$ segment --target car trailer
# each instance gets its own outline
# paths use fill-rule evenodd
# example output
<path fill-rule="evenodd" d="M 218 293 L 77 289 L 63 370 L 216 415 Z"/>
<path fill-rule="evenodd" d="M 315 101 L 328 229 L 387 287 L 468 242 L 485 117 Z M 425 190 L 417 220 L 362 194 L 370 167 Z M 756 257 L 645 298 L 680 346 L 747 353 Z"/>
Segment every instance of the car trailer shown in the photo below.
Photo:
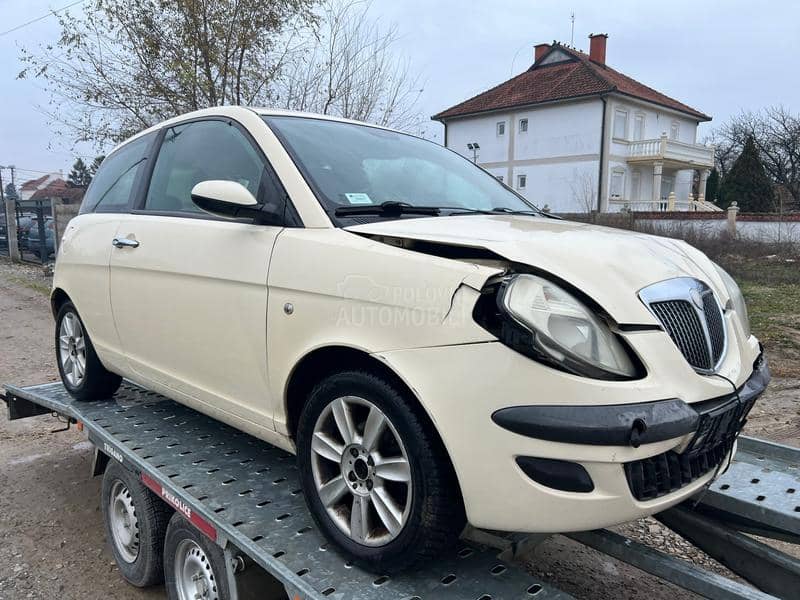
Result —
<path fill-rule="evenodd" d="M 292 455 L 126 380 L 111 399 L 88 403 L 76 402 L 59 382 L 27 387 L 5 386 L 9 420 L 51 413 L 86 430 L 95 448 L 93 475 L 103 475 L 103 514 L 120 573 L 134 585 L 153 584 L 165 577 L 169 597 L 198 599 L 389 600 L 543 600 L 571 598 L 568 594 L 530 575 L 513 563 L 548 536 L 494 533 L 467 528 L 459 546 L 434 563 L 413 572 L 391 577 L 369 573 L 343 560 L 317 530 L 304 501 Z M 692 499 L 655 517 L 757 588 L 708 571 L 607 530 L 565 534 L 579 542 L 693 592 L 712 599 L 800 598 L 800 561 L 744 533 L 800 544 L 800 450 L 741 436 L 735 460 L 725 474 Z M 127 551 L 145 552 L 165 547 L 162 567 L 160 553 L 147 572 L 133 572 Z"/>

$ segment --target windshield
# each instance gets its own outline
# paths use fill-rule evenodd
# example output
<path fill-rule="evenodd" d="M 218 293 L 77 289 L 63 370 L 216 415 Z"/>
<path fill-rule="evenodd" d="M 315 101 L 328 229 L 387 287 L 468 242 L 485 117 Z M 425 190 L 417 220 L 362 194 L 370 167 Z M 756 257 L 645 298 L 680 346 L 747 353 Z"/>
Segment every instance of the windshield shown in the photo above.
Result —
<path fill-rule="evenodd" d="M 343 207 L 378 207 L 387 203 L 411 207 L 434 207 L 442 209 L 440 213 L 471 211 L 512 211 L 529 212 L 537 210 L 485 171 L 457 154 L 437 144 L 413 136 L 368 126 L 313 118 L 286 116 L 269 116 L 264 119 L 280 139 L 328 212 L 340 216 L 353 209 Z"/>

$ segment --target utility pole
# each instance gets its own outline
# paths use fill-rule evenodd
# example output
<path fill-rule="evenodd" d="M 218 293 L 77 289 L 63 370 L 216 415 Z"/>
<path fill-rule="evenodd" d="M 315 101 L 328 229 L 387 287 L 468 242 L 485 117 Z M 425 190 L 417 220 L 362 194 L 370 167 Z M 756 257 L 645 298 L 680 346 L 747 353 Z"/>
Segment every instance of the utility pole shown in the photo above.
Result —
<path fill-rule="evenodd" d="M 11 259 L 18 261 L 22 259 L 19 250 L 17 231 L 18 233 L 16 209 L 16 202 L 12 199 L 6 201 L 2 176 L 3 169 L 8 168 L 0 165 L 0 200 L 4 206 L 6 219 L 6 238 L 9 255 Z M 12 183 L 14 180 L 14 167 L 7 167 L 11 169 Z"/>

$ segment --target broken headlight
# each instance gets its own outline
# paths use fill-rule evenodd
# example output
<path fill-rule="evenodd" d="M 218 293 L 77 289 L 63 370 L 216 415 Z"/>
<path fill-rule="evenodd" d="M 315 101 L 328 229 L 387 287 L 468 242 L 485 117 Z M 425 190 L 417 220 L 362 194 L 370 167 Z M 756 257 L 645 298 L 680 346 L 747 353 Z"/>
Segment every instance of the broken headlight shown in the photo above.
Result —
<path fill-rule="evenodd" d="M 751 337 L 750 323 L 745 301 L 742 293 L 738 285 L 730 275 L 721 267 L 715 263 L 712 263 L 720 276 L 727 290 L 730 300 L 729 304 L 726 308 L 732 308 L 737 315 L 747 338 Z"/>
<path fill-rule="evenodd" d="M 638 376 L 640 370 L 621 340 L 597 314 L 565 289 L 544 278 L 528 274 L 517 274 L 505 281 L 498 292 L 497 304 L 502 316 L 508 317 L 503 322 L 501 339 L 513 348 L 559 368 L 581 375 L 601 379 L 630 379 Z"/>

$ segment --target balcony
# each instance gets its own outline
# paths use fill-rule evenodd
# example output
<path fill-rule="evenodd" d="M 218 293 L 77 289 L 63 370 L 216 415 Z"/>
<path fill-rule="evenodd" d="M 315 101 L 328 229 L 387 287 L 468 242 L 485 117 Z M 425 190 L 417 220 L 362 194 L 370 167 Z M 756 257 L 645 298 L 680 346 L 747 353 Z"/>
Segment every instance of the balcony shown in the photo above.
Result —
<path fill-rule="evenodd" d="M 681 169 L 711 169 L 714 164 L 714 148 L 697 144 L 690 144 L 670 139 L 665 134 L 657 139 L 633 141 L 628 143 L 628 163 L 651 163 L 660 162 L 668 168 Z"/>

